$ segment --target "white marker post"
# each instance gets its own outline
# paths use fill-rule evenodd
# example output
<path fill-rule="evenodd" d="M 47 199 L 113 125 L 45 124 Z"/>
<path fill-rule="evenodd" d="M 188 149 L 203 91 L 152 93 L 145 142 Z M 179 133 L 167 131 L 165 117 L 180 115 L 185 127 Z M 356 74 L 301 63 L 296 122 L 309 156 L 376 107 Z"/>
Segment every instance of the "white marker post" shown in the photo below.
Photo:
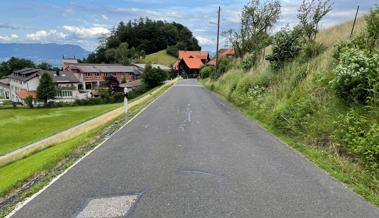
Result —
<path fill-rule="evenodd" d="M 125 113 L 129 112 L 128 111 L 128 90 L 126 86 L 124 89 L 124 105 Z"/>

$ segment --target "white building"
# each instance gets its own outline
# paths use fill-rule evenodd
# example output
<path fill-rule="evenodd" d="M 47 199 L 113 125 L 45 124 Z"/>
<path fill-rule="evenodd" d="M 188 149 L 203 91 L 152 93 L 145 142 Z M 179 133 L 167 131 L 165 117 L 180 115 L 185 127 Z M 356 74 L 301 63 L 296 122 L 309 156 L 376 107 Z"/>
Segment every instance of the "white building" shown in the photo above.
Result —
<path fill-rule="evenodd" d="M 10 98 L 10 90 L 9 79 L 7 78 L 5 79 L 0 79 L 0 100 L 9 100 Z"/>

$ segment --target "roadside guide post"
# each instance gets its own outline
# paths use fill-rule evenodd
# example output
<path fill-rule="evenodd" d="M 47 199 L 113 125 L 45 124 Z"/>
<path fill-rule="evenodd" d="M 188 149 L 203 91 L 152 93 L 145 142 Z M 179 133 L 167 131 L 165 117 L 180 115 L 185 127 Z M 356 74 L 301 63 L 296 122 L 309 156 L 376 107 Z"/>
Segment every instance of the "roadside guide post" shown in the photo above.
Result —
<path fill-rule="evenodd" d="M 125 113 L 127 113 L 128 109 L 128 90 L 126 86 L 124 89 L 124 105 Z"/>

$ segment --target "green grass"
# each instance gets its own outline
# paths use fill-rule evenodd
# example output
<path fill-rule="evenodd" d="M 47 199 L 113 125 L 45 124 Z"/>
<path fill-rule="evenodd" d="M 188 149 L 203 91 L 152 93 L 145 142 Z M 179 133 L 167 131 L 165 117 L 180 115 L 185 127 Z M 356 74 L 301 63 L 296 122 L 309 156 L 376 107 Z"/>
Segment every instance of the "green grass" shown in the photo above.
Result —
<path fill-rule="evenodd" d="M 62 131 L 107 112 L 120 106 L 122 104 L 103 104 L 105 105 L 87 106 L 64 107 L 56 108 L 42 108 L 28 109 L 24 108 L 12 109 L 0 109 L 0 155 L 5 154 L 21 147 L 37 141 Z"/>
<path fill-rule="evenodd" d="M 45 172 L 47 174 L 41 181 L 36 183 L 27 191 L 22 194 L 21 198 L 28 197 L 39 190 L 55 176 L 60 173 L 63 169 L 68 167 L 75 162 L 75 160 L 85 153 L 85 151 L 78 151 L 79 149 L 86 145 L 90 144 L 90 149 L 96 146 L 96 141 L 93 145 L 93 141 L 108 127 L 115 121 L 111 121 L 79 136 L 41 151 L 30 156 L 7 165 L 0 168 L 0 198 L 4 196 L 11 191 L 22 186 L 27 181 L 35 176 Z M 171 86 L 164 85 L 162 89 L 157 90 L 157 89 L 150 90 L 146 95 L 150 95 L 145 100 L 129 109 L 128 114 L 126 118 L 121 117 L 117 125 L 120 126 L 133 117 L 156 98 L 166 91 Z M 0 210 L 0 217 L 4 216 L 14 208 L 14 205 L 9 205 Z M 56 165 L 62 161 L 68 159 L 68 161 L 64 163 L 64 167 L 59 172 L 52 170 Z M 78 152 L 82 155 L 74 155 L 72 154 Z M 70 160 L 70 155 L 73 155 Z"/>
<path fill-rule="evenodd" d="M 348 39 L 351 21 L 323 31 L 317 36 L 318 40 L 328 47 L 326 51 L 317 57 L 307 60 L 301 57 L 291 62 L 286 64 L 284 68 L 278 71 L 273 71 L 267 62 L 263 61 L 248 72 L 244 72 L 238 65 L 214 81 L 208 79 L 202 81 L 207 87 L 223 96 L 242 112 L 279 137 L 316 164 L 327 171 L 331 175 L 348 185 L 354 191 L 358 193 L 375 205 L 379 207 L 379 169 L 373 167 L 372 162 L 368 162 L 364 155 L 357 155 L 340 139 L 352 136 L 347 130 L 344 135 L 339 133 L 336 124 L 342 122 L 349 113 L 353 113 L 357 121 L 368 120 L 368 125 L 379 125 L 379 106 L 347 105 L 338 98 L 329 83 L 333 77 L 332 71 L 335 66 L 335 61 L 332 56 L 334 49 L 333 44 L 340 40 Z M 363 22 L 359 19 L 357 29 L 362 29 Z M 360 128 L 352 125 L 345 129 Z"/>
<path fill-rule="evenodd" d="M 170 66 L 170 65 L 174 64 L 177 59 L 174 57 L 166 53 L 166 50 L 163 50 L 152 54 L 146 55 L 146 56 L 143 60 L 144 63 L 159 64 Z"/>

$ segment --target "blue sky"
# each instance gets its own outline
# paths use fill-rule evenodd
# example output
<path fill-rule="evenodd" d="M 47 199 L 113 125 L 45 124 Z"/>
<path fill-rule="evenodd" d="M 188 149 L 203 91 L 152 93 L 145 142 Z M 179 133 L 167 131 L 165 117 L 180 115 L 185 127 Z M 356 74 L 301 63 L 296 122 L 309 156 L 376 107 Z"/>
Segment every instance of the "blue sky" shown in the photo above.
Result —
<path fill-rule="evenodd" d="M 62 44 L 67 43 L 79 45 L 88 50 L 94 50 L 98 44 L 99 37 L 103 34 L 108 34 L 110 29 L 120 22 L 141 17 L 179 22 L 189 27 L 199 41 L 204 50 L 215 50 L 217 8 L 219 4 L 222 8 L 221 31 L 239 27 L 240 10 L 249 0 L 141 0 L 24 0 L 1 0 L 0 15 L 0 42 L 4 43 L 17 42 L 31 42 L 46 43 L 53 42 Z M 346 20 L 353 19 L 358 2 L 362 9 L 360 14 L 366 13 L 375 3 L 379 5 L 379 0 L 334 0 L 334 10 L 323 20 L 321 27 L 327 27 Z M 293 25 L 297 23 L 297 10 L 300 0 L 282 0 L 282 14 L 280 22 L 275 26 L 274 31 L 287 24 Z"/>

